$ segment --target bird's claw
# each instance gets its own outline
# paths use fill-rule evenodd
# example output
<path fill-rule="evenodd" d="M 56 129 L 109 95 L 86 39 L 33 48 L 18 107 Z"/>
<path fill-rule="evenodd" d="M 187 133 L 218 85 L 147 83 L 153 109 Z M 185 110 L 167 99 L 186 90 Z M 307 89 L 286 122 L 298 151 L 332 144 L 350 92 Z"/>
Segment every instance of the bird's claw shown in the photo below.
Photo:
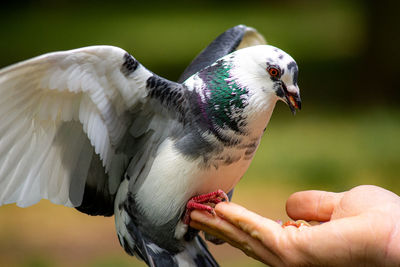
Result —
<path fill-rule="evenodd" d="M 195 209 L 200 210 L 204 210 L 215 216 L 216 214 L 213 207 L 206 204 L 217 204 L 223 201 L 228 202 L 229 202 L 229 198 L 225 192 L 219 189 L 219 190 L 206 194 L 200 195 L 193 197 L 187 202 L 186 209 L 183 221 L 186 225 L 190 223 L 190 215 L 191 211 Z"/>

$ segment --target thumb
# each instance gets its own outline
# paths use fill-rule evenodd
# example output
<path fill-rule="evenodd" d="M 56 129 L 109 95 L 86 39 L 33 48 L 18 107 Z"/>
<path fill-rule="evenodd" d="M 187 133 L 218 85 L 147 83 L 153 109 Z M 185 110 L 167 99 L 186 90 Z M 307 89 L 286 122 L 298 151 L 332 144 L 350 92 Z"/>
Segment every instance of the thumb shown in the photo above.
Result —
<path fill-rule="evenodd" d="M 335 208 L 339 203 L 342 198 L 344 193 L 336 193 L 323 191 L 312 190 L 308 191 L 303 191 L 292 194 L 289 198 L 286 203 L 286 211 L 289 217 L 295 220 L 301 219 L 309 221 L 311 220 L 318 221 L 329 221 L 333 212 Z"/>

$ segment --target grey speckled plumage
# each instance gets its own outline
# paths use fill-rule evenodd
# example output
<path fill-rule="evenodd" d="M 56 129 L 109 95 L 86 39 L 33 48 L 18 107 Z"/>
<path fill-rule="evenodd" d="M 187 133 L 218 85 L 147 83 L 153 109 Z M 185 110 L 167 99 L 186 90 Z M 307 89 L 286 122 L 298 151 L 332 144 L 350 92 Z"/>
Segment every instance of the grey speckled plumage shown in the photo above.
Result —
<path fill-rule="evenodd" d="M 0 70 L 0 205 L 13 202 L 22 207 L 34 204 L 44 197 L 54 203 L 72 207 L 91 215 L 115 216 L 118 238 L 125 251 L 142 259 L 150 266 L 218 266 L 197 232 L 182 221 L 188 200 L 192 197 L 221 189 L 232 194 L 234 187 L 249 166 L 277 100 L 284 100 L 293 112 L 301 105 L 297 81 L 297 64 L 289 55 L 277 48 L 266 45 L 263 37 L 251 28 L 239 25 L 224 32 L 199 54 L 183 73 L 178 82 L 172 82 L 149 71 L 131 55 L 120 48 L 108 46 L 96 46 L 43 55 Z"/>

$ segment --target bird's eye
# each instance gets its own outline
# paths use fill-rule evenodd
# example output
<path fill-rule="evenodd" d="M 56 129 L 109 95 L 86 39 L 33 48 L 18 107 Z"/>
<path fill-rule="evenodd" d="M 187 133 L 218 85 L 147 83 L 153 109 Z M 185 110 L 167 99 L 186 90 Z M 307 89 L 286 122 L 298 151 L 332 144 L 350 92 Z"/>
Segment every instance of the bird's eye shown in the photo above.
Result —
<path fill-rule="evenodd" d="M 268 67 L 267 70 L 271 77 L 274 77 L 279 78 L 280 76 L 280 70 L 278 68 L 274 67 Z"/>

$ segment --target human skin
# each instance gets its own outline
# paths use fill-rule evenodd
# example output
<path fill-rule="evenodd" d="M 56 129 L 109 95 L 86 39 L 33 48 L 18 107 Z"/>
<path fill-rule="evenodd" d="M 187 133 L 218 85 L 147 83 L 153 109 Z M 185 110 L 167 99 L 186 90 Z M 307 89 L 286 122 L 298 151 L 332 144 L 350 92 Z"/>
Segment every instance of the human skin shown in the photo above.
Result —
<path fill-rule="evenodd" d="M 400 266 L 400 199 L 398 195 L 379 187 L 367 185 L 363 185 L 341 193 L 337 193 L 321 191 L 304 191 L 295 193 L 288 198 L 286 205 L 286 209 L 288 216 L 295 220 L 317 221 L 323 223 L 313 226 L 302 226 L 298 228 L 291 226 L 283 227 L 276 222 L 252 212 L 237 204 L 221 202 L 215 206 L 216 217 L 204 211 L 192 211 L 190 226 L 213 235 L 240 249 L 249 256 L 271 266 Z"/>

